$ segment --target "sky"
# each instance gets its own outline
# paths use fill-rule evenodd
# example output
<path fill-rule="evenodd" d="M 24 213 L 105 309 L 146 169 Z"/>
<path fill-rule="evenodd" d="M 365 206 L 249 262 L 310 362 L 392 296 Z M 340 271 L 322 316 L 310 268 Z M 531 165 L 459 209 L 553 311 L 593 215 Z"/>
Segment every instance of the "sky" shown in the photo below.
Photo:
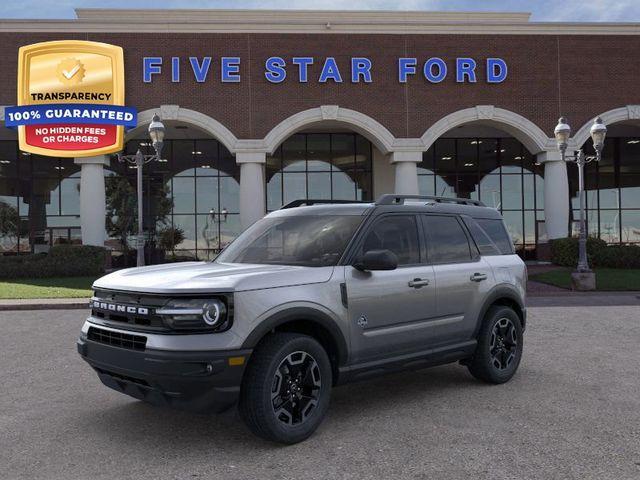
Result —
<path fill-rule="evenodd" d="M 594 22 L 640 22 L 640 0 L 320 0 L 131 0 L 20 0 L 3 2 L 0 12 L 0 18 L 75 18 L 74 8 L 234 8 L 257 9 L 322 9 L 381 10 L 465 11 L 511 11 L 532 13 L 532 21 Z"/>

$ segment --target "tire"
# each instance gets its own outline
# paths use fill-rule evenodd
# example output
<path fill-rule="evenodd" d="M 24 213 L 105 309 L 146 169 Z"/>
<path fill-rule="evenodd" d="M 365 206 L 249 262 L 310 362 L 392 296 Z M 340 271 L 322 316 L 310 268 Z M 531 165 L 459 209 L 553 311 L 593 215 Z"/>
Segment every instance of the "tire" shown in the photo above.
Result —
<path fill-rule="evenodd" d="M 469 371 L 476 379 L 493 384 L 501 384 L 510 380 L 517 370 L 520 363 L 523 351 L 523 333 L 520 318 L 511 308 L 504 306 L 493 306 L 487 311 L 478 335 L 476 351 L 467 364 Z"/>
<path fill-rule="evenodd" d="M 332 368 L 327 354 L 323 347 L 313 338 L 305 335 L 293 333 L 274 333 L 260 343 L 252 355 L 243 379 L 239 403 L 239 411 L 244 421 L 252 432 L 263 439 L 284 444 L 292 444 L 300 442 L 312 435 L 322 421 L 329 405 L 332 382 Z"/>

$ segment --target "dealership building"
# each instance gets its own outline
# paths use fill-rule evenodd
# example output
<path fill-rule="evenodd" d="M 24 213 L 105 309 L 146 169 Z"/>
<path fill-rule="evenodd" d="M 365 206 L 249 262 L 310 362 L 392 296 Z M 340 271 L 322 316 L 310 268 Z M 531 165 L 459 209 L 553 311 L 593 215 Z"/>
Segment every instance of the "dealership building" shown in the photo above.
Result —
<path fill-rule="evenodd" d="M 602 159 L 585 167 L 588 232 L 612 244 L 640 243 L 640 23 L 533 23 L 526 13 L 471 13 L 316 11 L 138 10 L 78 9 L 73 20 L 0 20 L 0 106 L 16 105 L 18 48 L 50 40 L 88 40 L 121 46 L 124 50 L 126 105 L 138 109 L 138 126 L 126 132 L 125 153 L 152 152 L 146 130 L 156 112 L 167 127 L 161 161 L 149 162 L 143 169 L 144 221 L 151 240 L 164 228 L 179 227 L 185 236 L 174 248 L 175 255 L 210 259 L 244 228 L 268 213 L 295 199 L 372 200 L 387 192 L 473 198 L 501 211 L 518 252 L 527 259 L 544 258 L 548 240 L 576 234 L 579 214 L 577 166 L 562 161 L 552 132 L 560 116 L 565 116 L 573 129 L 569 149 L 593 153 L 588 129 L 599 115 L 608 128 Z M 135 192 L 136 168 L 109 155 L 85 158 L 54 158 L 19 151 L 16 131 L 3 125 L 0 132 L 0 253 L 39 252 L 59 243 L 103 244 L 117 252 L 123 247 L 105 220 L 107 211 L 113 213 L 119 186 L 125 178 Z"/>

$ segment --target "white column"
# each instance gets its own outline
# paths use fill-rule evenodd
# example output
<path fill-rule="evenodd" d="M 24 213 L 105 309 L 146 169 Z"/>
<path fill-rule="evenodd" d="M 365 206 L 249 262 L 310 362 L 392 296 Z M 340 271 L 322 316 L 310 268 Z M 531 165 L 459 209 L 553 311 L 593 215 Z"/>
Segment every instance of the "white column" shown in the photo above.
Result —
<path fill-rule="evenodd" d="M 566 162 L 562 161 L 560 152 L 551 151 L 549 152 L 543 152 L 537 155 L 537 161 L 544 164 L 544 192 L 545 214 L 545 223 L 548 239 L 564 238 L 568 236 L 569 209 L 569 189 Z"/>
<path fill-rule="evenodd" d="M 82 158 L 75 158 L 75 163 L 81 165 L 80 198 L 80 213 L 82 241 L 83 245 L 87 245 L 104 246 L 105 236 L 106 204 L 103 166 L 109 166 L 109 158 L 105 155 L 101 156 Z"/>
<path fill-rule="evenodd" d="M 243 230 L 264 216 L 266 211 L 265 204 L 265 192 L 264 165 L 266 161 L 266 154 L 263 152 L 238 152 L 236 155 L 236 161 L 240 166 L 240 218 L 241 226 Z"/>
<path fill-rule="evenodd" d="M 419 193 L 417 169 L 417 164 L 422 161 L 422 151 L 401 151 L 391 153 L 391 162 L 395 168 L 395 189 L 394 193 L 399 194 L 407 194 L 414 195 Z"/>

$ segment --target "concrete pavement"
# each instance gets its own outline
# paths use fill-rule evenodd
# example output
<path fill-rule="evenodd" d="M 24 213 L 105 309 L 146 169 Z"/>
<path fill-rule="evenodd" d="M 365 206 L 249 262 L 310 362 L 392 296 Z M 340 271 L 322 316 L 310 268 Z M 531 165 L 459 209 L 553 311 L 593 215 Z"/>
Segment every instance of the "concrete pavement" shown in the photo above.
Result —
<path fill-rule="evenodd" d="M 85 311 L 0 312 L 0 386 L 0 478 L 13 479 L 314 479 L 556 479 L 640 479 L 640 306 L 592 306 L 588 307 L 531 307 L 522 366 L 513 381 L 501 386 L 488 386 L 477 382 L 458 364 L 398 374 L 334 389 L 329 415 L 316 434 L 304 443 L 288 447 L 266 443 L 252 436 L 233 410 L 218 416 L 196 415 L 153 407 L 106 389 L 77 354 L 74 345 Z"/>

